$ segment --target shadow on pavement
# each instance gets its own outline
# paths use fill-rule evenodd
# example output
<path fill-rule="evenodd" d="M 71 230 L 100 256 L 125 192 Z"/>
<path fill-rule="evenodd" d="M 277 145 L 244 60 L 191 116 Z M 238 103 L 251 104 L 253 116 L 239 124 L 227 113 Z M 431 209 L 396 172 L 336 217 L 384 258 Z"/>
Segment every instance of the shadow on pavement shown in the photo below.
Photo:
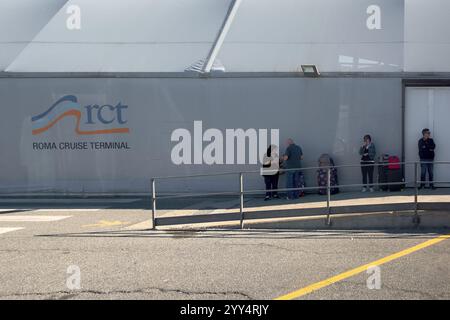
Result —
<path fill-rule="evenodd" d="M 442 228 L 421 230 L 420 229 L 401 229 L 373 230 L 369 231 L 365 230 L 359 231 L 351 230 L 317 230 L 313 231 L 309 230 L 305 231 L 297 230 L 216 230 L 167 230 L 163 231 L 153 230 L 141 230 L 125 231 L 121 230 L 111 231 L 72 233 L 50 234 L 36 235 L 35 237 L 89 238 L 93 237 L 100 238 L 156 238 L 179 239 L 225 239 L 229 238 L 236 239 L 297 239 L 301 240 L 350 238 L 355 239 L 431 239 L 441 235 L 447 235 L 450 231 Z"/>
<path fill-rule="evenodd" d="M 51 209 L 79 208 L 88 209 L 95 209 L 99 208 L 108 209 L 151 209 L 151 196 L 120 196 L 114 197 L 110 196 L 74 197 L 66 197 L 63 195 L 57 197 L 35 196 L 30 196 L 24 197 L 16 197 L 0 196 L 0 209 L 25 210 L 29 210 L 46 208 Z M 157 210 L 175 210 L 187 207 L 200 210 L 213 209 L 223 209 L 238 208 L 239 204 L 239 195 L 190 197 L 174 198 L 167 198 L 168 195 L 162 195 L 157 200 Z M 414 196 L 414 189 L 407 189 L 401 192 L 383 192 L 379 191 L 372 193 L 365 193 L 350 191 L 346 191 L 332 196 L 331 201 L 362 199 L 367 199 L 382 198 L 394 196 Z M 282 198 L 278 200 L 272 200 L 267 202 L 263 201 L 263 194 L 257 195 L 253 194 L 245 195 L 245 202 L 251 201 L 251 206 L 265 206 L 275 204 L 285 204 L 306 203 L 326 201 L 326 196 L 322 196 L 315 194 L 309 194 L 297 200 L 286 200 Z M 435 195 L 450 195 L 450 188 L 442 188 L 435 190 L 420 190 L 420 196 Z M 235 199 L 235 203 L 224 208 L 214 205 L 224 202 L 231 202 Z"/>

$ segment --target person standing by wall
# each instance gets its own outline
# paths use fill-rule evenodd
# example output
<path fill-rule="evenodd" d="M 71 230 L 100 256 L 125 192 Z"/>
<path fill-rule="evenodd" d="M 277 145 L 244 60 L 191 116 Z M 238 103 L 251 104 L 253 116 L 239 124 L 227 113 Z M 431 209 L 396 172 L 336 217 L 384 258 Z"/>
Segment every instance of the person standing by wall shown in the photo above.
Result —
<path fill-rule="evenodd" d="M 419 156 L 421 164 L 421 180 L 420 189 L 425 186 L 427 172 L 428 172 L 429 184 L 431 189 L 436 189 L 433 183 L 434 179 L 433 174 L 433 163 L 435 156 L 435 150 L 436 146 L 434 141 L 431 137 L 431 133 L 429 129 L 426 128 L 422 130 L 422 135 L 423 137 L 419 140 L 418 144 L 419 152 Z"/>
<path fill-rule="evenodd" d="M 284 163 L 284 168 L 287 169 L 286 174 L 286 189 L 298 188 L 300 186 L 300 182 L 301 170 L 300 172 L 301 165 L 301 161 L 303 158 L 303 152 L 301 147 L 295 144 L 291 138 L 286 141 L 287 148 L 283 157 Z M 287 199 L 298 199 L 300 195 L 300 190 L 293 191 L 287 191 Z"/>
<path fill-rule="evenodd" d="M 261 171 L 261 173 L 264 178 L 266 189 L 265 201 L 275 198 L 275 199 L 279 198 L 277 191 L 272 191 L 278 189 L 279 173 L 279 161 L 280 161 L 278 153 L 278 148 L 274 145 L 270 145 L 267 150 L 267 151 L 264 155 L 263 161 L 263 165 Z"/>
<path fill-rule="evenodd" d="M 365 135 L 363 139 L 364 143 L 360 148 L 359 153 L 361 156 L 361 169 L 362 173 L 363 187 L 362 192 L 366 192 L 369 188 L 370 192 L 374 192 L 373 186 L 374 166 L 375 162 L 376 150 L 375 146 L 370 135 Z"/>

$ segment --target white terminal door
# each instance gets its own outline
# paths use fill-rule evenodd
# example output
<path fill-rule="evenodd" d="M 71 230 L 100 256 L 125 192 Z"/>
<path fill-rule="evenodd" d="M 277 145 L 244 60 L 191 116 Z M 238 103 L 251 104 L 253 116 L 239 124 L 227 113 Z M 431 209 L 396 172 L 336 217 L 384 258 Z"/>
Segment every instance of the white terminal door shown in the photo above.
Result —
<path fill-rule="evenodd" d="M 405 119 L 405 160 L 406 162 L 419 160 L 418 151 L 418 140 L 422 137 L 421 130 L 428 127 L 436 144 L 436 161 L 450 161 L 450 87 L 406 87 L 406 94 Z M 435 175 L 435 181 L 450 181 L 450 164 L 446 165 L 435 165 L 434 169 Z M 405 177 L 408 182 L 414 181 L 414 173 L 412 165 L 405 168 Z M 448 182 L 445 186 L 450 186 Z M 436 186 L 442 186 L 441 184 Z"/>

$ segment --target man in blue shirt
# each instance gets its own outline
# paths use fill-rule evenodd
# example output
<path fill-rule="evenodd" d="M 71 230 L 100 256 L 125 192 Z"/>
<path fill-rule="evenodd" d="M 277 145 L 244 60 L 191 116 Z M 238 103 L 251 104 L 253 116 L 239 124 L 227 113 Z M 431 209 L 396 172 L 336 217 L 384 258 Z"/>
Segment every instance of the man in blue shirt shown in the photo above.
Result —
<path fill-rule="evenodd" d="M 284 162 L 284 168 L 288 170 L 286 173 L 286 189 L 296 188 L 300 188 L 300 182 L 301 170 L 300 172 L 301 165 L 301 161 L 303 158 L 303 154 L 302 150 L 300 146 L 296 145 L 292 139 L 288 139 L 286 144 L 288 145 L 283 158 Z M 293 191 L 287 191 L 287 199 L 298 199 L 300 195 L 300 190 Z"/>

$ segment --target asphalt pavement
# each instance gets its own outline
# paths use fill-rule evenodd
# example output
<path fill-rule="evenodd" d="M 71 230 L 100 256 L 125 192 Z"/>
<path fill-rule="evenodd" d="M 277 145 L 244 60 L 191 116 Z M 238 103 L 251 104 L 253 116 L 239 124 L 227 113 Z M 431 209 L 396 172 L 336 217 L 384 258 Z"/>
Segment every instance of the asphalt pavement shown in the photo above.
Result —
<path fill-rule="evenodd" d="M 313 231 L 289 230 L 215 230 L 199 231 L 191 230 L 165 231 L 134 227 L 149 219 L 149 210 L 138 205 L 143 199 L 135 199 L 135 205 L 118 202 L 113 205 L 99 202 L 89 205 L 73 202 L 68 208 L 61 204 L 51 208 L 37 207 L 36 203 L 28 205 L 28 209 L 13 208 L 14 203 L 2 204 L 0 213 L 0 299 L 274 299 L 339 275 L 345 272 L 384 258 L 431 240 L 450 234 L 449 230 L 421 230 L 359 231 L 319 230 Z M 444 239 L 425 247 L 411 252 L 379 266 L 376 282 L 379 288 L 369 288 L 368 280 L 373 275 L 365 270 L 303 295 L 296 296 L 295 299 L 450 299 L 450 239 Z"/>

